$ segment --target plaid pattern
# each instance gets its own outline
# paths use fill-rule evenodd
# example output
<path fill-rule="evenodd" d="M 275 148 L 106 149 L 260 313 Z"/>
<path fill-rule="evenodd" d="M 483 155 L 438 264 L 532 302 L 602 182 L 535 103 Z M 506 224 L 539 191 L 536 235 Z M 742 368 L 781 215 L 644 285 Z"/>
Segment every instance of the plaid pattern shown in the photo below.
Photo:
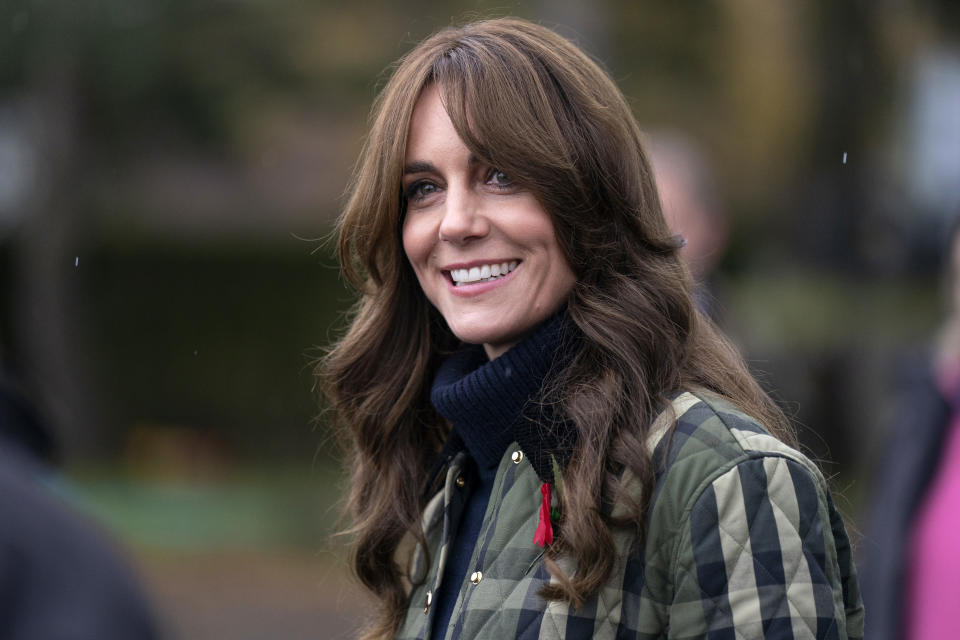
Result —
<path fill-rule="evenodd" d="M 412 575 L 414 584 L 408 614 L 397 635 L 399 639 L 609 639 L 699 638 L 722 639 L 783 638 L 862 639 L 863 612 L 848 540 L 821 473 L 807 458 L 767 434 L 756 422 L 719 399 L 684 392 L 653 426 L 649 443 L 659 469 L 644 548 L 635 551 L 635 537 L 630 531 L 614 530 L 616 563 L 607 586 L 577 611 L 564 602 L 546 602 L 536 594 L 551 578 L 542 561 L 543 550 L 532 542 L 538 519 L 540 480 L 525 459 L 515 464 L 508 449 L 500 465 L 468 573 L 481 572 L 482 576 L 464 576 L 448 629 L 432 630 L 432 598 L 442 576 L 448 535 L 462 505 L 455 482 L 464 458 L 452 460 L 444 488 L 425 509 L 424 520 L 430 552 L 417 554 Z"/>

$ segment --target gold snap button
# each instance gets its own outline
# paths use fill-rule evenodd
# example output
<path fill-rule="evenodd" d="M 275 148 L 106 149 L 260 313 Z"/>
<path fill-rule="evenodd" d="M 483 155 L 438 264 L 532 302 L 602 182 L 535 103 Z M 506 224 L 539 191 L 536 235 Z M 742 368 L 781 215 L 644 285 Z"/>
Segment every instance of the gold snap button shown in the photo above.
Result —
<path fill-rule="evenodd" d="M 511 458 L 514 464 L 519 464 L 523 459 L 523 452 L 519 450 L 513 452 Z"/>
<path fill-rule="evenodd" d="M 483 578 L 483 574 L 479 571 L 474 571 L 470 577 L 470 581 L 475 585 L 479 584 Z"/>
<path fill-rule="evenodd" d="M 457 487 L 462 488 L 465 486 L 465 478 L 461 475 L 456 478 L 455 482 Z"/>
<path fill-rule="evenodd" d="M 425 601 L 424 613 L 427 614 L 432 603 L 432 591 L 427 591 Z"/>

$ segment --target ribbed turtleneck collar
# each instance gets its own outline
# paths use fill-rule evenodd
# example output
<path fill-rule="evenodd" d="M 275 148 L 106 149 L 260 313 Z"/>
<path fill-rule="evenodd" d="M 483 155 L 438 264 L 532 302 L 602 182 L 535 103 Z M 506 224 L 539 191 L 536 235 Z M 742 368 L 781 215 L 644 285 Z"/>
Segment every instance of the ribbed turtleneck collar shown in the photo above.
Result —
<path fill-rule="evenodd" d="M 575 432 L 563 419 L 538 402 L 541 392 L 549 378 L 568 364 L 575 350 L 572 344 L 576 332 L 565 310 L 550 317 L 529 336 L 492 361 L 488 360 L 482 345 L 465 345 L 451 356 L 440 366 L 432 387 L 431 400 L 438 412 L 449 420 L 481 470 L 495 469 L 510 443 L 516 440 L 541 478 L 548 482 L 553 480 L 551 454 L 562 466 L 566 463 L 575 443 Z"/>

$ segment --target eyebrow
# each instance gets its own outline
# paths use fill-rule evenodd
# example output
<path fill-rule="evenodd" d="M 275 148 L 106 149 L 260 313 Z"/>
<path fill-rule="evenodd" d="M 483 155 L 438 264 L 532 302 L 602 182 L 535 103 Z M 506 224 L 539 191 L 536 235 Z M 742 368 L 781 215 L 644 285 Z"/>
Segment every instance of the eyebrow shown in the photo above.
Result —
<path fill-rule="evenodd" d="M 429 162 L 425 161 L 415 161 L 404 165 L 403 174 L 404 175 L 423 173 L 438 173 L 436 166 Z M 481 163 L 481 160 L 473 154 L 469 154 L 468 163 L 471 167 Z"/>
<path fill-rule="evenodd" d="M 404 175 L 422 173 L 427 173 L 436 172 L 436 168 L 432 163 L 421 161 L 416 161 L 405 165 L 403 171 Z"/>

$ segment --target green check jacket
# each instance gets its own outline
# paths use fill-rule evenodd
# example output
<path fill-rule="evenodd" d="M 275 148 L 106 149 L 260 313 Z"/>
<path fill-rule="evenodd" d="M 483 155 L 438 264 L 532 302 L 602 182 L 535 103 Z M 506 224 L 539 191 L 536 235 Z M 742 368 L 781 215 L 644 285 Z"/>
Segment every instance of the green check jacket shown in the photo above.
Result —
<path fill-rule="evenodd" d="M 644 549 L 635 551 L 635 532 L 614 530 L 616 564 L 607 584 L 581 608 L 542 599 L 537 591 L 552 580 L 543 563 L 543 549 L 532 542 L 538 519 L 541 481 L 524 457 L 508 450 L 500 463 L 483 524 L 447 629 L 432 629 L 432 601 L 445 565 L 449 531 L 460 516 L 457 481 L 465 454 L 456 455 L 447 469 L 445 486 L 427 505 L 423 517 L 429 553 L 418 550 L 412 568 L 409 611 L 396 636 L 401 639 L 644 639 L 863 638 L 863 610 L 847 535 L 821 472 L 806 457 L 768 434 L 757 422 L 715 397 L 683 392 L 653 425 L 649 442 L 659 469 L 650 510 Z"/>

